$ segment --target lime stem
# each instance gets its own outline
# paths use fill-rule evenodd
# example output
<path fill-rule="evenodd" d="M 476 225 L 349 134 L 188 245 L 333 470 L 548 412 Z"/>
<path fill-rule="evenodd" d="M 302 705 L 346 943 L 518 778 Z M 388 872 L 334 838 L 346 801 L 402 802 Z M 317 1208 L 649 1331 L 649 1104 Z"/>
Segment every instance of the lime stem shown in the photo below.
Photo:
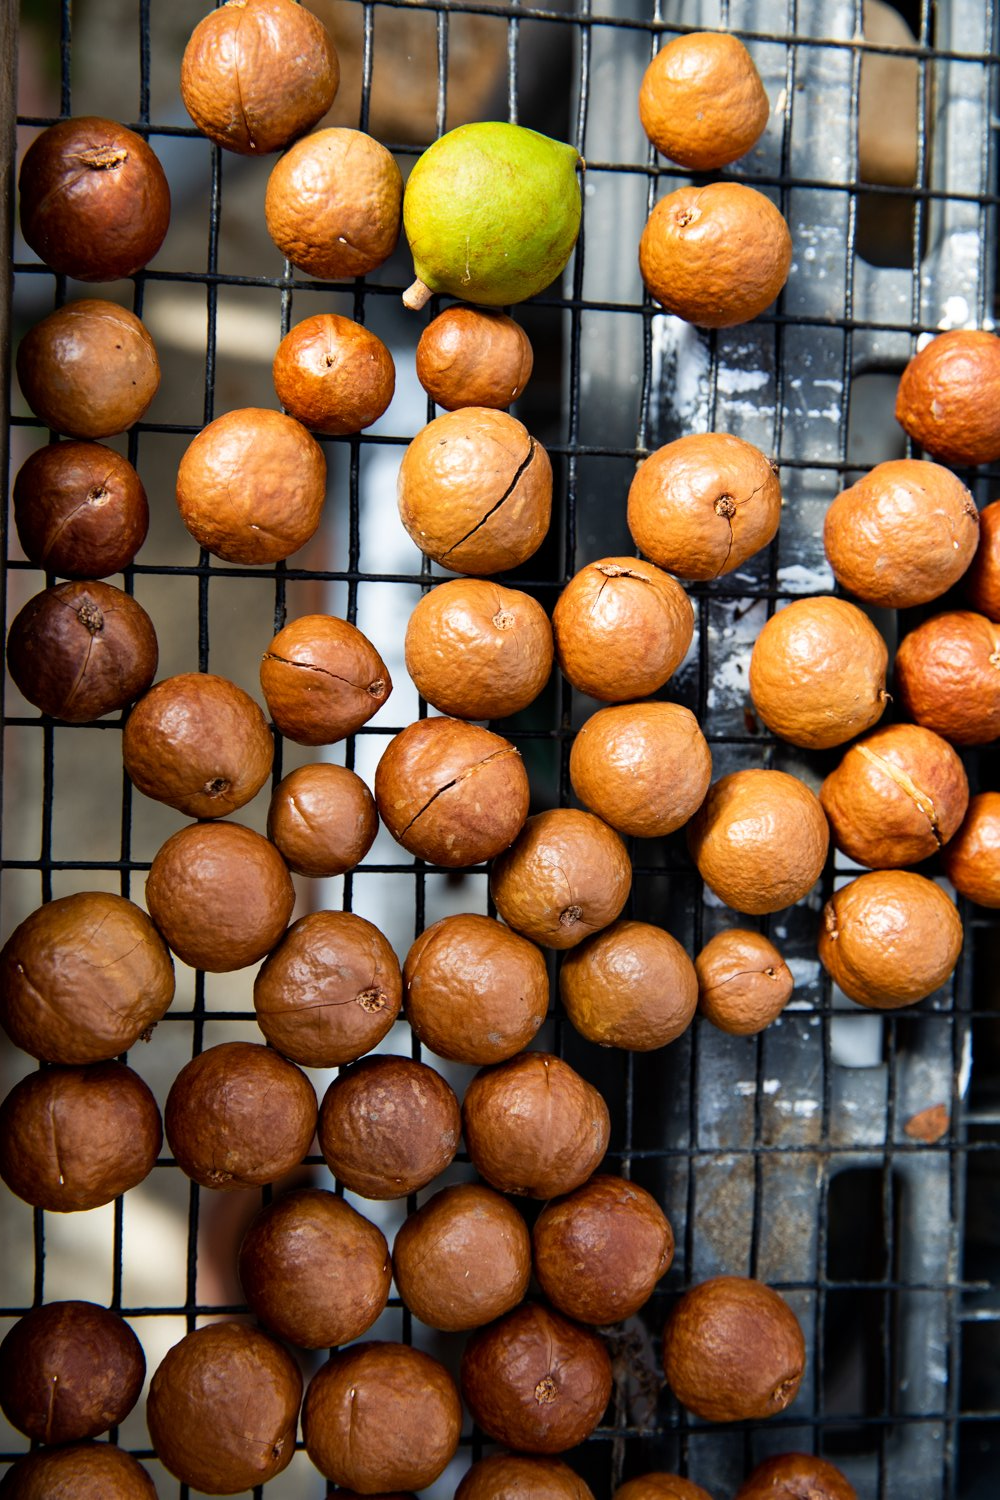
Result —
<path fill-rule="evenodd" d="M 418 277 L 408 289 L 402 294 L 402 301 L 409 310 L 419 311 L 424 307 L 432 295 L 431 289 Z"/>

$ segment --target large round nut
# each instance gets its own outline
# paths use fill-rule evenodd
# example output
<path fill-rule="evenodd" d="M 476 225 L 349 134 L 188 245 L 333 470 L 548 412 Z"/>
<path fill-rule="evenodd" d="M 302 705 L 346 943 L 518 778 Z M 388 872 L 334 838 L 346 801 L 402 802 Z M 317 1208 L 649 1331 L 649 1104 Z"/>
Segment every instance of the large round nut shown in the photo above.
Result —
<path fill-rule="evenodd" d="M 792 1452 L 773 1456 L 758 1464 L 737 1492 L 734 1500 L 798 1500 L 799 1496 L 808 1495 L 810 1500 L 857 1500 L 857 1493 L 846 1477 L 835 1465 L 815 1455 Z"/>
<path fill-rule="evenodd" d="M 937 335 L 909 361 L 900 379 L 895 408 L 896 419 L 910 438 L 943 462 L 955 465 L 989 464 L 1000 456 L 1000 338 L 988 331 L 957 329 Z"/>
<path fill-rule="evenodd" d="M 117 1313 L 86 1301 L 59 1301 L 34 1308 L 15 1323 L 0 1346 L 0 1407 L 13 1426 L 33 1439 L 52 1445 L 93 1437 L 120 1423 L 135 1405 L 141 1393 L 145 1371 L 143 1349 L 131 1328 Z"/>
<path fill-rule="evenodd" d="M 265 219 L 271 239 L 293 264 L 315 278 L 344 279 L 365 275 L 389 258 L 399 237 L 403 185 L 400 170 L 390 152 L 382 144 L 360 130 L 329 127 L 299 141 L 275 164 L 268 181 L 265 199 Z"/>
<path fill-rule="evenodd" d="M 84 1443 L 37 1451 L 18 1460 L 4 1475 L 2 1486 L 3 1500 L 156 1500 L 156 1488 L 146 1469 L 128 1453 L 108 1443 Z"/>
<path fill-rule="evenodd" d="M 600 710 L 585 722 L 574 739 L 568 769 L 575 794 L 587 807 L 621 833 L 638 837 L 662 837 L 683 826 L 703 802 L 711 777 L 711 751 L 693 713 L 679 704 L 651 701 L 610 706 Z"/>
<path fill-rule="evenodd" d="M 1000 501 L 993 501 L 979 512 L 979 545 L 962 582 L 962 590 L 972 610 L 981 613 L 994 622 L 1000 621 Z"/>
<path fill-rule="evenodd" d="M 632 869 L 624 843 L 616 832 L 592 814 L 574 809 L 552 809 L 529 817 L 510 849 L 495 859 L 490 878 L 490 891 L 501 917 L 515 930 L 543 946 L 559 949 L 572 947 L 619 917 L 631 889 Z"/>
<path fill-rule="evenodd" d="M 29 406 L 51 429 L 79 439 L 97 439 L 121 433 L 141 419 L 159 387 L 160 369 L 155 346 L 143 323 L 129 310 L 102 299 L 83 299 L 60 307 L 32 327 L 20 342 L 16 362 L 17 377 Z"/>
<path fill-rule="evenodd" d="M 662 687 L 678 668 L 692 643 L 694 620 L 692 605 L 681 587 L 664 572 L 639 558 L 609 557 L 585 566 L 574 575 L 558 598 L 553 613 L 556 656 L 561 671 L 578 690 L 605 702 L 619 702 L 646 696 Z"/>
<path fill-rule="evenodd" d="M 416 353 L 416 373 L 422 386 L 437 404 L 449 411 L 471 406 L 505 409 L 523 392 L 533 368 L 533 350 L 527 335 L 517 322 L 498 310 L 459 305 L 447 308 L 427 325 L 420 336 Z"/>
<path fill-rule="evenodd" d="M 902 709 L 920 724 L 960 747 L 990 744 L 1000 736 L 1000 627 L 983 615 L 968 611 L 954 611 L 935 615 L 908 633 L 899 644 L 894 665 L 895 684 Z"/>
<path fill-rule="evenodd" d="M 67 441 L 50 444 L 33 452 L 19 470 L 13 485 L 13 509 L 19 540 L 29 560 L 59 575 L 90 580 L 105 578 L 129 566 L 145 539 L 149 520 L 148 497 L 136 471 L 125 458 L 104 444 Z"/>
<path fill-rule="evenodd" d="M 695 959 L 698 988 L 698 1009 L 713 1025 L 732 1035 L 754 1035 L 776 1020 L 791 997 L 794 986 L 793 976 L 778 950 L 766 937 L 756 931 L 732 928 L 719 932 L 707 942 Z"/>
<path fill-rule="evenodd" d="M 644 73 L 639 92 L 638 105 L 640 121 L 651 142 L 670 160 L 699 172 L 709 171 L 731 163 L 748 152 L 765 130 L 770 111 L 769 100 L 749 51 L 737 37 L 719 32 L 693 32 L 673 38 L 657 52 Z"/>
<path fill-rule="evenodd" d="M 613 1500 L 713 1500 L 703 1487 L 684 1477 L 662 1471 L 656 1471 L 631 1479 L 615 1490 Z"/>
<path fill-rule="evenodd" d="M 275 636 L 262 657 L 260 669 L 261 688 L 277 729 L 289 738 L 306 745 L 330 744 L 355 732 L 377 712 L 392 691 L 391 677 L 379 653 L 363 633 L 347 621 L 326 614 L 311 614 L 290 621 Z"/>
<path fill-rule="evenodd" d="M 426 1325 L 454 1333 L 482 1326 L 519 1305 L 527 1290 L 531 1274 L 531 1241 L 527 1227 L 518 1210 L 499 1194 L 481 1184 L 463 1183 L 442 1189 L 403 1222 L 393 1245 L 393 1276 L 404 1304 Z"/>
<path fill-rule="evenodd" d="M 469 1468 L 455 1493 L 455 1500 L 513 1500 L 529 1496 L 534 1500 L 595 1500 L 592 1490 L 567 1464 L 556 1458 L 507 1453 L 500 1453 L 479 1460 Z"/>
<path fill-rule="evenodd" d="M 377 336 L 362 325 L 338 314 L 320 313 L 297 323 L 280 342 L 271 367 L 276 393 L 288 413 L 309 428 L 339 435 L 355 433 L 371 425 L 384 413 L 394 395 L 395 367 L 390 352 Z"/>
<path fill-rule="evenodd" d="M 319 1145 L 328 1165 L 344 1186 L 362 1197 L 387 1200 L 404 1197 L 427 1185 L 449 1165 L 457 1151 L 461 1127 L 460 1107 L 453 1091 L 439 1073 L 427 1065 L 405 1057 L 381 1055 L 364 1058 L 345 1069 L 329 1087 L 322 1103 L 319 1121 Z"/>
<path fill-rule="evenodd" d="M 902 870 L 878 870 L 858 877 L 834 892 L 824 909 L 818 940 L 819 960 L 843 993 L 859 1004 L 876 1009 L 893 1009 L 917 1002 L 945 983 L 955 967 L 963 942 L 963 926 L 952 901 L 933 881 L 914 872 Z"/>
<path fill-rule="evenodd" d="M 971 798 L 963 823 L 941 852 L 941 863 L 945 874 L 959 894 L 979 905 L 992 908 L 1000 907 L 1000 792 L 986 791 Z"/>
<path fill-rule="evenodd" d="M 663 929 L 642 921 L 619 920 L 586 940 L 565 957 L 559 976 L 560 999 L 574 1027 L 588 1039 L 604 1046 L 615 1046 L 634 1051 L 650 1051 L 672 1042 L 686 1030 L 695 1014 L 699 987 L 692 962 L 681 944 Z"/>
<path fill-rule="evenodd" d="M 294 873 L 315 877 L 327 877 L 342 874 L 358 865 L 370 849 L 380 825 L 373 795 L 358 775 L 346 767 L 327 762 L 318 762 L 299 767 L 281 780 L 272 794 L 267 817 L 267 834 Z"/>

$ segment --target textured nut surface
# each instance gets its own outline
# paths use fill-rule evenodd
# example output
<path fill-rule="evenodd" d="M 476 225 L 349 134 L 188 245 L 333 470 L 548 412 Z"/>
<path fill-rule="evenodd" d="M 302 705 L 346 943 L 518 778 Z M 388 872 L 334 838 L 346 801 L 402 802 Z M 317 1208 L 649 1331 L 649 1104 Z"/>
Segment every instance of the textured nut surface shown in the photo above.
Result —
<path fill-rule="evenodd" d="M 712 1500 L 711 1496 L 699 1485 L 683 1477 L 663 1472 L 653 1472 L 627 1481 L 614 1492 L 614 1500 Z"/>
<path fill-rule="evenodd" d="M 382 264 L 393 252 L 399 235 L 402 197 L 402 175 L 393 157 L 381 143 L 359 130 L 332 127 L 314 133 L 292 146 L 271 171 L 265 197 L 265 218 L 269 234 L 283 254 L 295 265 L 316 278 L 343 279 L 364 275 Z"/>
<path fill-rule="evenodd" d="M 418 381 L 437 404 L 450 411 L 469 406 L 505 409 L 523 392 L 533 368 L 533 351 L 529 338 L 519 324 L 500 311 L 458 305 L 446 309 L 429 323 L 420 336 L 415 356 Z"/>
<path fill-rule="evenodd" d="M 896 689 L 902 709 L 922 725 L 960 747 L 988 744 L 1000 736 L 1000 628 L 984 616 L 970 611 L 952 611 L 931 617 L 906 635 L 897 649 L 894 667 Z"/>
<path fill-rule="evenodd" d="M 59 1444 L 96 1436 L 123 1420 L 139 1398 L 146 1369 L 141 1345 L 129 1325 L 116 1313 L 87 1301 L 61 1301 L 34 1308 L 14 1324 L 0 1346 L 0 1406 L 10 1423 L 29 1437 L 48 1444 Z"/>
<path fill-rule="evenodd" d="M 895 410 L 896 418 L 908 436 L 943 462 L 960 466 L 992 462 L 1000 456 L 1000 337 L 982 330 L 953 330 L 937 335 L 907 364 L 900 379 Z"/>
<path fill-rule="evenodd" d="M 379 822 L 373 795 L 355 771 L 324 761 L 298 767 L 281 780 L 272 795 L 268 811 L 267 834 L 294 873 L 316 877 L 339 875 L 355 867 L 369 851 L 377 833 Z"/>
<path fill-rule="evenodd" d="M 995 622 L 1000 621 L 1000 501 L 994 501 L 983 508 L 979 515 L 979 546 L 963 579 L 962 589 L 971 608 Z"/>
<path fill-rule="evenodd" d="M 695 959 L 698 987 L 698 1007 L 711 1023 L 730 1034 L 748 1035 L 757 1033 L 777 1018 L 790 998 L 794 987 L 792 974 L 776 947 L 760 933 L 743 929 L 727 929 L 712 937 Z"/>
<path fill-rule="evenodd" d="M 642 921 L 620 920 L 589 938 L 567 955 L 560 970 L 559 987 L 561 1000 L 574 1027 L 592 1042 L 646 1052 L 670 1043 L 686 1030 L 694 1015 L 698 997 L 698 985 L 694 967 L 682 945 L 663 929 Z"/>
<path fill-rule="evenodd" d="M 738 1491 L 735 1500 L 800 1500 L 805 1495 L 811 1500 L 857 1500 L 856 1491 L 842 1472 L 831 1463 L 815 1455 L 799 1453 L 786 1453 L 766 1459 L 753 1470 Z"/>
<path fill-rule="evenodd" d="M 976 795 L 971 800 L 961 826 L 942 851 L 941 862 L 945 874 L 960 894 L 982 906 L 1000 908 L 1000 792 L 988 791 Z"/>
<path fill-rule="evenodd" d="M 64 305 L 34 325 L 23 338 L 17 351 L 16 368 L 21 389 L 31 409 L 53 430 L 81 439 L 98 439 L 123 432 L 143 416 L 159 387 L 160 369 L 154 343 L 141 321 L 125 308 L 101 299 L 84 299 Z"/>
<path fill-rule="evenodd" d="M 529 817 L 510 849 L 495 859 L 490 878 L 490 892 L 502 918 L 515 930 L 543 946 L 559 949 L 570 948 L 619 917 L 631 888 L 632 870 L 625 846 L 618 834 L 593 814 L 573 809 L 552 809 Z"/>
<path fill-rule="evenodd" d="M 354 732 L 377 712 L 392 691 L 391 677 L 380 655 L 363 633 L 347 621 L 323 613 L 302 616 L 286 624 L 274 637 L 263 656 L 260 669 L 261 688 L 274 722 L 282 733 L 299 743 L 311 745 L 332 743 Z"/>
<path fill-rule="evenodd" d="M 4 1476 L 2 1492 L 5 1500 L 156 1500 L 156 1489 L 146 1469 L 129 1454 L 107 1443 L 74 1445 L 35 1452 L 17 1461 Z"/>
<path fill-rule="evenodd" d="M 291 415 L 306 426 L 335 434 L 355 433 L 372 424 L 388 407 L 395 388 L 395 365 L 386 345 L 372 331 L 344 316 L 326 313 L 315 315 L 294 326 L 279 344 L 273 361 L 272 374 L 278 398 Z"/>
<path fill-rule="evenodd" d="M 556 602 L 552 620 L 558 665 L 575 688 L 603 701 L 618 702 L 645 696 L 661 688 L 682 662 L 692 641 L 694 617 L 690 600 L 676 581 L 648 562 L 628 557 L 609 557 L 585 566 L 569 581 Z"/>
<path fill-rule="evenodd" d="M 473 1464 L 463 1477 L 455 1494 L 455 1500 L 579 1500 L 595 1500 L 591 1489 L 567 1464 L 556 1458 L 504 1453 L 492 1455 Z"/>
<path fill-rule="evenodd" d="M 149 518 L 147 495 L 136 471 L 124 457 L 103 444 L 67 441 L 48 445 L 32 453 L 20 468 L 13 485 L 13 507 L 18 536 L 28 560 L 64 576 L 98 580 L 129 566 L 146 537 Z"/>
<path fill-rule="evenodd" d="M 526 1225 L 518 1210 L 499 1194 L 480 1184 L 464 1183 L 442 1189 L 402 1223 L 393 1245 L 393 1275 L 403 1303 L 425 1324 L 444 1331 L 461 1331 L 484 1325 L 522 1302 L 531 1276 L 531 1239 Z"/>
<path fill-rule="evenodd" d="M 748 152 L 765 130 L 770 111 L 769 101 L 753 60 L 743 43 L 730 34 L 710 32 L 695 32 L 674 38 L 661 48 L 647 67 L 640 86 L 638 108 L 643 129 L 660 152 L 681 165 L 703 172 L 726 165 Z"/>
<path fill-rule="evenodd" d="M 426 1185 L 449 1165 L 457 1151 L 461 1125 L 459 1105 L 452 1089 L 435 1069 L 408 1058 L 388 1054 L 362 1059 L 342 1071 L 328 1089 L 322 1103 L 319 1122 L 319 1145 L 328 1165 L 344 1186 L 368 1199 L 402 1198 Z"/>
<path fill-rule="evenodd" d="M 955 967 L 963 942 L 963 926 L 953 903 L 931 879 L 906 870 L 877 870 L 859 877 L 837 890 L 825 906 L 818 938 L 818 956 L 834 981 L 849 998 L 872 1009 L 892 1009 L 921 1000 L 943 984 Z"/>
<path fill-rule="evenodd" d="M 682 826 L 700 807 L 711 780 L 711 751 L 693 713 L 682 705 L 660 702 L 639 702 L 603 708 L 585 722 L 573 741 L 568 768 L 575 795 L 593 812 L 620 832 L 637 837 L 662 837 Z"/>

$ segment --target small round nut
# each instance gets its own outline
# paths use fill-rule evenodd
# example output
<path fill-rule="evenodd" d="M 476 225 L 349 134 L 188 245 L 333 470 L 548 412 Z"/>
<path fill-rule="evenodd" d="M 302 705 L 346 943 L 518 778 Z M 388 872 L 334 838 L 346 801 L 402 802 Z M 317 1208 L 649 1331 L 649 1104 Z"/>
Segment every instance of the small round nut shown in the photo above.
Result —
<path fill-rule="evenodd" d="M 785 1453 L 767 1458 L 754 1469 L 737 1492 L 734 1500 L 796 1500 L 803 1495 L 808 1495 L 810 1500 L 857 1500 L 856 1491 L 844 1475 L 835 1465 L 813 1454 Z"/>
<path fill-rule="evenodd" d="M 524 390 L 533 368 L 533 349 L 526 333 L 513 319 L 499 311 L 453 305 L 433 319 L 422 332 L 416 350 L 416 369 L 419 382 L 436 403 L 448 411 L 470 406 L 506 409 Z"/>
<path fill-rule="evenodd" d="M 592 1490 L 567 1464 L 557 1458 L 508 1453 L 500 1453 L 479 1460 L 469 1468 L 455 1493 L 455 1500 L 505 1500 L 509 1497 L 531 1496 L 533 1500 L 595 1500 Z"/>
<path fill-rule="evenodd" d="M 160 369 L 154 342 L 140 320 L 127 309 L 102 299 L 83 299 L 60 307 L 32 327 L 20 342 L 16 362 L 17 377 L 29 406 L 51 429 L 79 439 L 98 439 L 124 432 L 144 415 L 159 387 Z"/>
<path fill-rule="evenodd" d="M 1000 792 L 989 791 L 978 794 L 971 799 L 963 823 L 941 852 L 941 863 L 945 874 L 959 894 L 981 906 L 993 908 L 1000 907 Z"/>
<path fill-rule="evenodd" d="M 962 582 L 962 591 L 972 610 L 981 613 L 994 622 L 1000 621 L 1000 501 L 994 501 L 983 508 L 979 515 L 979 545 Z"/>
<path fill-rule="evenodd" d="M 631 1479 L 615 1490 L 613 1500 L 713 1500 L 703 1487 L 682 1476 L 659 1471 Z"/>
<path fill-rule="evenodd" d="M 969 611 L 951 611 L 931 617 L 906 635 L 898 647 L 894 665 L 895 685 L 902 709 L 920 724 L 960 747 L 990 744 L 1000 736 L 1000 628 L 985 616 Z"/>
<path fill-rule="evenodd" d="M 713 1025 L 732 1035 L 753 1035 L 767 1027 L 779 1016 L 792 995 L 794 984 L 791 972 L 776 947 L 760 933 L 744 929 L 727 929 L 711 937 L 695 959 L 698 987 L 698 1009 Z"/>
<path fill-rule="evenodd" d="M 638 103 L 640 122 L 654 146 L 672 161 L 701 173 L 728 165 L 749 151 L 765 130 L 770 111 L 768 98 L 754 63 L 742 41 L 726 32 L 693 32 L 673 38 L 659 50 L 646 69 L 640 87 Z"/>
<path fill-rule="evenodd" d="M 605 702 L 618 702 L 645 696 L 661 688 L 683 661 L 693 638 L 694 613 L 688 597 L 676 581 L 648 562 L 629 557 L 609 557 L 585 566 L 574 575 L 558 598 L 552 615 L 557 659 L 560 669 L 576 689 Z"/>
<path fill-rule="evenodd" d="M 831 977 L 849 999 L 872 1009 L 895 1009 L 921 1000 L 945 983 L 955 967 L 963 942 L 963 926 L 952 901 L 932 880 L 911 871 L 879 870 L 860 876 L 836 890 L 824 908 L 818 939 L 819 958 Z"/>
<path fill-rule="evenodd" d="M 381 656 L 364 634 L 349 622 L 330 615 L 314 614 L 293 619 L 276 634 L 262 657 L 260 672 L 261 688 L 278 731 L 299 743 L 310 745 L 334 743 L 359 729 L 376 713 L 392 692 L 392 680 Z"/>
<path fill-rule="evenodd" d="M 588 808 L 621 833 L 639 837 L 663 837 L 685 824 L 702 803 L 711 780 L 711 752 L 694 715 L 681 704 L 651 701 L 611 706 L 600 710 L 584 723 L 573 742 L 568 769 L 575 794 Z"/>
<path fill-rule="evenodd" d="M 346 767 L 327 762 L 316 762 L 297 768 L 282 779 L 273 791 L 268 811 L 267 834 L 294 873 L 319 878 L 342 874 L 358 865 L 370 849 L 378 830 L 379 820 L 373 795 L 358 775 Z"/>
<path fill-rule="evenodd" d="M 393 156 L 381 143 L 359 130 L 338 127 L 320 130 L 295 143 L 277 162 L 269 177 L 265 198 L 265 219 L 271 239 L 295 266 L 317 278 L 344 279 L 365 275 L 387 261 L 398 241 L 401 215 L 403 179 Z"/>
<path fill-rule="evenodd" d="M 13 509 L 19 539 L 27 559 L 61 576 L 101 580 L 130 565 L 147 535 L 149 512 L 146 492 L 135 469 L 124 457 L 103 444 L 70 441 L 53 443 L 32 453 L 19 470 L 13 485 Z"/>
<path fill-rule="evenodd" d="M 559 985 L 561 1001 L 573 1025 L 583 1036 L 603 1046 L 616 1046 L 635 1051 L 650 1051 L 672 1042 L 686 1030 L 694 1016 L 698 997 L 698 984 L 693 965 L 684 948 L 667 931 L 645 922 L 619 920 L 586 940 L 567 955 L 560 970 Z"/>
<path fill-rule="evenodd" d="M 325 313 L 312 316 L 295 325 L 280 342 L 273 361 L 272 374 L 277 396 L 289 414 L 307 427 L 339 435 L 357 433 L 377 420 L 388 407 L 395 389 L 395 365 L 386 345 L 370 330 L 346 317 Z"/>
<path fill-rule="evenodd" d="M 490 893 L 503 920 L 516 931 L 543 946 L 558 949 L 571 948 L 619 917 L 631 889 L 632 869 L 624 843 L 617 833 L 593 814 L 573 809 L 552 809 L 529 817 L 511 847 L 495 859 L 490 878 Z"/>
<path fill-rule="evenodd" d="M 907 364 L 900 379 L 895 410 L 896 419 L 911 439 L 944 463 L 961 466 L 991 463 L 1000 457 L 1000 338 L 984 330 L 950 330 L 934 337 Z"/>
<path fill-rule="evenodd" d="M 70 1495 L 76 1500 L 156 1500 L 157 1490 L 146 1469 L 128 1453 L 106 1442 L 75 1444 L 34 1452 L 18 1460 L 3 1477 L 3 1500 L 51 1500 Z"/>
<path fill-rule="evenodd" d="M 0 1346 L 0 1407 L 13 1426 L 31 1438 L 49 1444 L 59 1444 L 96 1436 L 121 1422 L 134 1407 L 141 1392 L 146 1367 L 142 1347 L 129 1325 L 115 1312 L 86 1301 L 61 1301 L 35 1307 L 14 1324 Z"/>

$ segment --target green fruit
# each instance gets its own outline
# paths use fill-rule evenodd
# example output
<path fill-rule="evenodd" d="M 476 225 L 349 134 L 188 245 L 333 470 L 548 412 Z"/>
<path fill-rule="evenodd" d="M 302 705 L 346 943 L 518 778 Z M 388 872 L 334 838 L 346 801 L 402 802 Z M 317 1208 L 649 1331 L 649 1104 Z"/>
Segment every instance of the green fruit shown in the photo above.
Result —
<path fill-rule="evenodd" d="M 581 160 L 575 148 L 528 129 L 508 123 L 486 122 L 460 126 L 442 137 L 420 156 L 411 172 L 404 195 L 403 218 L 418 280 L 403 297 L 408 306 L 421 307 L 433 291 L 492 306 L 521 302 L 549 285 L 565 267 L 579 232 L 582 201 L 576 167 Z"/>

